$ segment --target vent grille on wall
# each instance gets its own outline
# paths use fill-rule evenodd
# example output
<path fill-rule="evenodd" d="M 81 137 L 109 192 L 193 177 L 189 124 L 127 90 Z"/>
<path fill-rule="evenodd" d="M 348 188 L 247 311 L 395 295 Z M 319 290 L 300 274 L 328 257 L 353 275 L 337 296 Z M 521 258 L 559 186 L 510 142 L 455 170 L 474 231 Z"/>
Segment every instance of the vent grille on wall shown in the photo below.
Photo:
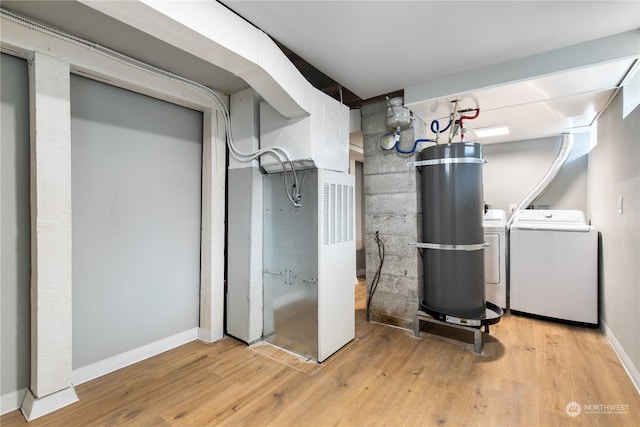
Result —
<path fill-rule="evenodd" d="M 354 214 L 353 210 L 354 196 L 354 189 L 352 185 L 346 185 L 331 183 L 324 183 L 323 194 L 323 245 L 328 245 L 346 242 L 353 241 L 353 234 Z"/>

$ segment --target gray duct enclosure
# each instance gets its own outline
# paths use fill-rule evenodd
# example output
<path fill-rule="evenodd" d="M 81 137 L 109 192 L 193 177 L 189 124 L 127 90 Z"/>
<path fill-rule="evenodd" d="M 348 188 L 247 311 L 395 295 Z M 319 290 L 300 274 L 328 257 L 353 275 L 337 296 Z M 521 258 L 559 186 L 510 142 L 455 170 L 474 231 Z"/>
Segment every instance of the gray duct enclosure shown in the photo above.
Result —
<path fill-rule="evenodd" d="M 433 146 L 421 151 L 422 186 L 424 267 L 423 298 L 420 309 L 442 320 L 447 315 L 476 319 L 485 317 L 483 208 L 482 145 L 475 143 L 453 143 Z"/>
<path fill-rule="evenodd" d="M 354 283 L 355 279 L 354 198 L 354 177 L 344 173 L 319 169 L 307 169 L 299 171 L 303 197 L 301 207 L 292 206 L 282 188 L 283 177 L 281 173 L 263 175 L 263 333 L 265 341 L 311 359 L 322 362 L 355 337 Z"/>
<path fill-rule="evenodd" d="M 318 206 L 317 184 L 318 180 L 317 169 L 299 171 L 304 182 L 305 199 L 300 208 L 292 207 L 282 189 L 283 174 L 267 174 L 263 176 L 264 190 L 264 250 L 263 254 L 264 336 L 267 341 L 301 355 L 317 360 L 318 344 L 318 226 L 317 216 Z"/>

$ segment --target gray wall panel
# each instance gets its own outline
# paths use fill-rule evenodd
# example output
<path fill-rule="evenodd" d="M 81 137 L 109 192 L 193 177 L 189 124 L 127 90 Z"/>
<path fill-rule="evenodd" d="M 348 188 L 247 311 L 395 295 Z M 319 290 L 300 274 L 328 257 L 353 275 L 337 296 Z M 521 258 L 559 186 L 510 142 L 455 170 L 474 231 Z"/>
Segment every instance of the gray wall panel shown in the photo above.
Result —
<path fill-rule="evenodd" d="M 589 209 L 591 222 L 601 233 L 599 255 L 600 316 L 634 368 L 627 367 L 635 378 L 637 388 L 640 369 L 640 274 L 640 173 L 640 144 L 638 138 L 640 131 L 640 107 L 636 107 L 626 118 L 622 118 L 622 93 L 621 91 L 598 121 L 598 143 L 589 155 Z M 618 213 L 618 199 L 623 196 L 623 213 Z"/>
<path fill-rule="evenodd" d="M 2 53 L 0 64 L 1 124 L 0 178 L 1 251 L 0 269 L 1 273 L 0 289 L 1 331 L 1 347 L 0 394 L 6 394 L 28 387 L 29 383 L 30 344 L 30 203 L 29 114 L 28 73 L 26 61 Z"/>
<path fill-rule="evenodd" d="M 199 298 L 202 135 L 202 113 L 191 110 L 80 77 L 72 76 L 71 89 L 73 248 L 73 364 L 75 369 L 198 326 Z"/>
<path fill-rule="evenodd" d="M 561 136 L 533 140 L 484 145 L 484 157 L 487 161 L 484 170 L 484 195 L 486 203 L 491 204 L 493 209 L 501 209 L 509 213 L 509 204 L 519 204 L 524 198 L 540 181 L 546 174 L 557 154 L 561 143 Z M 582 138 L 575 138 L 572 152 L 556 177 L 545 191 L 533 202 L 534 206 L 548 205 L 550 209 L 575 209 L 587 212 L 587 147 L 588 141 Z"/>

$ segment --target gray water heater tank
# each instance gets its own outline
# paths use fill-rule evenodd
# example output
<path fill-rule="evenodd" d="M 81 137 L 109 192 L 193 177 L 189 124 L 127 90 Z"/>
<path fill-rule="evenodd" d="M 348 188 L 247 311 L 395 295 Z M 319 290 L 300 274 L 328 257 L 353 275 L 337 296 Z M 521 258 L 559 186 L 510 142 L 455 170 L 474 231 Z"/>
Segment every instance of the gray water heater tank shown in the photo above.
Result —
<path fill-rule="evenodd" d="M 441 320 L 448 316 L 470 319 L 481 319 L 485 317 L 484 249 L 483 215 L 484 211 L 482 167 L 485 162 L 482 158 L 482 146 L 477 143 L 451 143 L 432 146 L 421 151 L 423 232 L 423 262 L 424 272 L 422 310 Z"/>

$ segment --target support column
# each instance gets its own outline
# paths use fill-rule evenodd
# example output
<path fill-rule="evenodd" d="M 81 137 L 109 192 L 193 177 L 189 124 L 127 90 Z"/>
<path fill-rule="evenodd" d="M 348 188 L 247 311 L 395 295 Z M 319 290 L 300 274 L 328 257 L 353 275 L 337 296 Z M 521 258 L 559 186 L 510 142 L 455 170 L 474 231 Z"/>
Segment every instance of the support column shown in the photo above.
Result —
<path fill-rule="evenodd" d="M 72 359 L 72 253 L 71 193 L 70 76 L 69 64 L 36 51 L 29 64 L 31 139 L 31 248 L 31 376 L 30 387 L 20 408 L 28 422 L 77 401 L 77 396 L 71 383 Z"/>
<path fill-rule="evenodd" d="M 248 343 L 260 340 L 263 332 L 262 230 L 263 205 L 262 186 L 262 177 L 257 159 L 250 162 L 239 162 L 230 156 L 228 174 L 229 178 L 228 193 L 227 288 L 226 333 Z M 259 116 L 261 97 L 251 88 L 247 88 L 230 96 L 231 126 L 235 145 L 241 152 L 250 153 L 259 149 Z"/>
<path fill-rule="evenodd" d="M 201 270 L 200 320 L 199 339 L 206 342 L 213 342 L 223 337 L 224 331 L 224 256 L 225 234 L 225 205 L 226 159 L 225 128 L 222 113 L 216 110 L 208 110 L 203 112 L 204 127 L 203 132 L 202 198 Z"/>
<path fill-rule="evenodd" d="M 365 238 L 367 290 L 371 290 L 372 280 L 380 264 L 378 246 L 375 239 L 376 233 L 385 245 L 385 258 L 375 293 L 371 301 L 371 319 L 410 329 L 414 321 L 414 315 L 420 300 L 420 285 L 422 278 L 422 264 L 418 251 L 407 244 L 413 241 L 420 241 L 418 237 L 422 219 L 421 204 L 419 200 L 421 195 L 420 184 L 416 170 L 407 167 L 407 157 L 398 155 L 394 150 L 387 151 L 382 149 L 379 142 L 382 136 L 393 131 L 387 127 L 386 116 L 387 103 L 382 102 L 367 105 L 362 108 L 362 130 L 364 141 L 364 184 Z M 400 143 L 402 147 L 411 147 L 414 140 L 425 135 L 426 129 L 423 122 L 416 118 L 410 128 L 402 131 Z"/>

